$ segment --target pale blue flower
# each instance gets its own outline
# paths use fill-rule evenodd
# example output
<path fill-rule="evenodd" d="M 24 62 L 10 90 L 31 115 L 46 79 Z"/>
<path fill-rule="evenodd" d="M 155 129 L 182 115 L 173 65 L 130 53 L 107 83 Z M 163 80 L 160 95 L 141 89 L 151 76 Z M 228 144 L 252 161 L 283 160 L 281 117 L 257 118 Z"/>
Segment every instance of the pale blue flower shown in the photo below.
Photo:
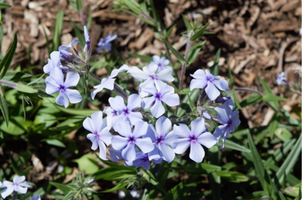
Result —
<path fill-rule="evenodd" d="M 154 150 L 149 153 L 148 154 L 150 160 L 158 164 L 161 160 L 161 158 L 168 162 L 169 163 L 173 161 L 175 157 L 175 155 L 174 151 L 171 146 L 173 145 L 173 142 L 177 139 L 174 134 L 169 134 L 169 132 L 172 126 L 172 124 L 170 120 L 164 116 L 162 116 L 157 120 L 155 125 L 156 127 L 156 130 L 152 124 L 149 124 L 149 127 L 147 133 L 145 137 L 150 137 L 153 142 L 155 146 Z"/>
<path fill-rule="evenodd" d="M 38 195 L 36 195 L 34 196 L 29 200 L 41 200 L 40 196 Z"/>
<path fill-rule="evenodd" d="M 238 118 L 239 111 L 238 110 L 232 111 L 234 107 L 234 103 L 231 99 L 227 101 L 222 105 L 220 105 L 217 107 L 215 109 L 217 113 L 217 119 L 222 125 L 216 127 L 216 128 L 213 134 L 216 138 L 218 143 L 223 136 L 223 144 L 220 148 L 224 148 L 225 144 L 225 138 L 228 138 L 230 133 L 235 131 L 236 126 L 239 126 L 240 122 L 240 121 Z"/>
<path fill-rule="evenodd" d="M 60 57 L 60 52 L 58 51 L 53 51 L 50 55 L 50 60 L 48 57 L 48 62 L 43 68 L 44 73 L 49 74 L 50 74 L 50 73 L 52 69 L 57 67 L 61 69 L 62 70 L 68 70 L 68 68 L 67 67 L 63 67 L 61 64 Z"/>
<path fill-rule="evenodd" d="M 277 79 L 276 81 L 278 85 L 281 85 L 282 81 L 283 82 L 289 83 L 288 82 L 285 78 L 285 73 L 284 72 L 280 72 L 282 73 L 278 74 Z"/>
<path fill-rule="evenodd" d="M 145 92 L 152 95 L 151 97 L 144 97 L 143 102 L 144 108 L 150 108 L 151 106 L 151 112 L 153 116 L 157 118 L 164 114 L 165 110 L 164 106 L 163 106 L 162 102 L 170 106 L 175 106 L 179 105 L 179 97 L 178 95 L 174 93 L 174 88 L 164 83 L 158 83 L 159 87 L 158 90 L 154 87 L 146 87 L 142 90 Z"/>
<path fill-rule="evenodd" d="M 5 189 L 1 191 L 1 195 L 4 199 L 15 191 L 16 192 L 20 192 L 18 193 L 24 194 L 26 193 L 28 188 L 31 187 L 32 187 L 29 183 L 25 181 L 25 176 L 21 176 L 15 175 L 13 179 L 13 182 L 8 181 L 4 181 L 2 185 L 0 185 L 0 188 L 5 188 Z"/>
<path fill-rule="evenodd" d="M 116 96 L 115 98 L 111 97 L 108 99 L 110 105 L 112 109 L 111 113 L 106 112 L 108 113 L 107 114 L 111 115 L 112 119 L 112 125 L 114 129 L 119 125 L 121 121 L 130 121 L 133 126 L 137 121 L 142 121 L 142 115 L 140 112 L 136 112 L 135 109 L 137 109 L 141 107 L 141 100 L 140 96 L 136 94 L 133 94 L 128 97 L 128 105 L 126 106 L 124 102 L 124 99 L 120 96 Z"/>
<path fill-rule="evenodd" d="M 150 164 L 148 156 L 148 154 L 142 152 L 136 149 L 135 148 L 136 154 L 136 159 L 133 161 L 127 161 L 126 159 L 125 164 L 125 166 L 135 166 L 137 168 L 141 167 L 147 170 L 151 169 L 150 168 Z"/>
<path fill-rule="evenodd" d="M 193 161 L 198 162 L 202 162 L 203 159 L 205 155 L 205 151 L 201 145 L 205 146 L 209 148 L 216 144 L 216 140 L 214 136 L 209 132 L 204 132 L 207 131 L 207 130 L 204 124 L 204 120 L 202 117 L 191 122 L 191 131 L 186 124 L 179 124 L 179 126 L 175 125 L 173 127 L 173 132 L 172 134 L 180 138 L 175 140 L 173 146 L 175 153 L 180 154 L 184 153 L 190 146 L 190 152 L 189 156 Z"/>
<path fill-rule="evenodd" d="M 72 55 L 74 55 L 70 52 L 69 51 L 73 45 L 77 44 L 78 42 L 79 44 L 79 40 L 75 39 L 73 39 L 71 43 L 67 46 L 66 46 L 63 45 L 59 46 L 60 58 L 66 60 L 68 62 L 73 63 L 74 60 L 72 59 Z"/>
<path fill-rule="evenodd" d="M 103 112 L 99 111 L 94 113 L 91 116 L 91 118 L 87 117 L 84 121 L 83 126 L 87 131 L 88 129 L 91 133 L 88 134 L 87 137 L 92 143 L 92 147 L 90 148 L 93 150 L 97 150 L 95 149 L 99 148 L 99 157 L 104 160 L 107 160 L 106 155 L 106 148 L 105 143 L 108 147 L 111 143 L 112 136 L 107 125 L 107 121 L 105 117 L 105 119 L 103 119 Z"/>
<path fill-rule="evenodd" d="M 77 103 L 81 101 L 82 97 L 78 91 L 74 89 L 69 89 L 69 87 L 72 87 L 77 85 L 80 79 L 79 74 L 72 72 L 67 72 L 66 79 L 64 82 L 64 76 L 62 72 L 59 68 L 55 68 L 50 72 L 50 76 L 47 77 L 45 81 L 46 83 L 46 93 L 49 94 L 53 94 L 59 92 L 61 92 L 60 93 L 56 99 L 56 103 L 59 105 L 66 107 L 64 108 L 68 107 L 69 101 L 72 103 Z"/>
<path fill-rule="evenodd" d="M 147 133 L 148 124 L 146 122 L 142 121 L 135 123 L 133 131 L 129 123 L 125 121 L 119 121 L 120 125 L 116 129 L 116 131 L 122 136 L 114 135 L 111 142 L 112 143 L 112 147 L 116 150 L 121 151 L 122 155 L 123 158 L 128 162 L 133 162 L 136 158 L 136 146 L 138 146 L 143 153 L 147 153 L 153 150 L 154 146 L 150 138 L 140 138 L 143 136 Z"/>
<path fill-rule="evenodd" d="M 119 68 L 120 69 L 114 69 L 111 73 L 107 78 L 103 78 L 100 84 L 94 87 L 96 90 L 91 93 L 91 98 L 94 100 L 96 94 L 105 88 L 111 90 L 115 89 L 114 88 L 115 77 L 119 74 L 118 73 L 128 70 L 130 68 L 126 65 L 124 65 Z"/>
<path fill-rule="evenodd" d="M 117 35 L 115 35 L 107 34 L 105 38 L 106 39 L 101 38 L 98 43 L 97 46 L 98 46 L 97 51 L 99 52 L 103 49 L 107 49 L 105 50 L 110 51 L 112 46 L 111 42 L 117 38 Z"/>
<path fill-rule="evenodd" d="M 84 48 L 84 52 L 86 49 L 88 53 L 90 50 L 90 37 L 87 29 L 85 25 L 84 27 L 84 35 L 86 44 Z"/>
<path fill-rule="evenodd" d="M 199 69 L 192 75 L 191 75 L 194 79 L 191 80 L 190 86 L 190 90 L 192 90 L 196 88 L 200 88 L 201 89 L 205 88 L 205 91 L 210 100 L 214 100 L 220 95 L 220 91 L 218 90 L 227 91 L 228 87 L 228 82 L 225 80 L 219 80 L 220 78 L 220 76 L 215 76 L 210 73 L 208 69 L 205 70 L 205 73 L 204 71 Z"/>
<path fill-rule="evenodd" d="M 172 67 L 168 66 L 169 64 L 169 60 L 165 58 L 167 57 L 159 57 L 158 55 L 154 55 L 153 57 L 152 55 L 153 61 L 150 62 L 149 65 L 156 65 L 158 67 L 157 70 L 158 72 L 164 70 L 164 69 L 168 69 L 172 71 L 173 70 Z"/>

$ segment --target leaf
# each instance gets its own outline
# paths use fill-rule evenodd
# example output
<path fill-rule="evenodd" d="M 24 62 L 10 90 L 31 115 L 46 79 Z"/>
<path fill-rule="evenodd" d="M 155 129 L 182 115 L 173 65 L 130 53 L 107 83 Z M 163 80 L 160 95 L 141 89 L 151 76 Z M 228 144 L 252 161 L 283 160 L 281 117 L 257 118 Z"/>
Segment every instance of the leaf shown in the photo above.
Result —
<path fill-rule="evenodd" d="M 15 88 L 15 90 L 19 91 L 20 92 L 33 94 L 31 93 L 37 93 L 38 91 L 38 90 L 31 87 L 20 82 L 18 82 Z"/>
<path fill-rule="evenodd" d="M 63 26 L 63 18 L 64 14 L 63 11 L 58 11 L 57 15 L 56 16 L 56 20 L 54 29 L 53 42 L 53 50 L 58 50 L 58 49 L 60 42 L 61 34 Z"/>
<path fill-rule="evenodd" d="M 263 101 L 288 101 L 288 99 L 274 95 L 275 94 L 266 94 L 262 97 L 263 99 Z"/>
<path fill-rule="evenodd" d="M 3 117 L 6 123 L 6 126 L 10 125 L 9 124 L 9 116 L 8 107 L 4 96 L 4 92 L 2 87 L 0 84 L 0 109 Z"/>
<path fill-rule="evenodd" d="M 140 55 L 136 53 L 130 53 L 129 55 L 132 57 L 136 57 L 140 59 L 145 62 L 150 62 L 154 59 L 151 58 L 153 57 Z"/>
<path fill-rule="evenodd" d="M 177 110 L 177 117 L 180 117 L 187 112 L 189 113 L 190 112 L 189 101 L 189 97 L 192 102 L 196 102 L 199 95 L 200 91 L 199 89 L 195 89 L 193 90 L 186 95 L 183 100 L 181 105 L 180 106 Z"/>
<path fill-rule="evenodd" d="M 62 142 L 56 139 L 47 139 L 45 140 L 47 144 L 57 146 L 59 147 L 66 148 L 65 144 Z"/>
<path fill-rule="evenodd" d="M 173 29 L 176 25 L 175 23 L 174 25 L 169 28 L 165 35 L 165 38 L 168 38 L 171 34 Z"/>
<path fill-rule="evenodd" d="M 0 9 L 3 9 L 11 7 L 10 5 L 4 3 L 0 3 Z"/>
<path fill-rule="evenodd" d="M 74 162 L 78 163 L 80 170 L 84 170 L 87 174 L 92 174 L 96 172 L 99 168 L 99 166 L 97 162 L 95 157 L 91 154 L 86 154 L 79 158 L 74 160 Z"/>
<path fill-rule="evenodd" d="M 7 52 L 3 59 L 1 60 L 0 65 L 0 78 L 1 80 L 4 75 L 5 75 L 7 71 L 10 66 L 12 60 L 15 53 L 15 52 L 17 45 L 17 33 L 15 33 L 14 38 L 14 39 Z"/>
<path fill-rule="evenodd" d="M 186 62 L 185 58 L 176 50 L 174 48 L 167 40 L 162 37 L 161 38 L 167 46 L 170 51 L 171 49 L 171 51 L 178 60 L 184 63 Z"/>
<path fill-rule="evenodd" d="M 276 174 L 276 176 L 279 181 L 280 185 L 282 185 L 283 181 L 287 181 L 285 179 L 286 176 L 287 178 L 290 172 L 293 168 L 294 167 L 299 156 L 301 152 L 301 135 L 298 140 L 297 140 L 295 145 L 292 149 L 291 151 L 287 156 L 285 160 L 279 169 Z"/>
<path fill-rule="evenodd" d="M 225 147 L 226 149 L 230 149 L 239 151 L 244 152 L 251 153 L 251 150 L 247 148 L 246 147 L 234 142 L 230 140 L 225 140 Z M 222 140 L 217 144 L 220 146 L 222 145 Z"/>
<path fill-rule="evenodd" d="M 238 183 L 243 182 L 247 182 L 249 179 L 249 177 L 244 174 L 234 171 L 217 171 L 216 174 L 221 177 L 226 179 L 231 182 Z"/>
<path fill-rule="evenodd" d="M 197 31 L 195 32 L 193 36 L 191 36 L 190 40 L 193 41 L 202 35 L 205 31 L 205 30 L 210 23 L 209 21 L 208 23 Z"/>
<path fill-rule="evenodd" d="M 251 105 L 255 105 L 257 103 L 261 102 L 262 98 L 262 96 L 256 93 L 253 94 L 249 96 L 249 97 L 242 101 L 240 103 L 241 108 L 243 108 Z"/>
<path fill-rule="evenodd" d="M 274 115 L 270 123 L 269 124 L 269 128 L 270 138 L 273 139 L 273 137 L 278 126 L 280 121 L 281 117 L 278 113 L 274 113 Z"/>
<path fill-rule="evenodd" d="M 125 3 L 135 14 L 139 15 L 141 12 L 140 6 L 136 1 L 132 0 L 124 0 L 123 3 Z"/>
<path fill-rule="evenodd" d="M 72 190 L 71 188 L 66 185 L 64 185 L 59 183 L 53 182 L 49 182 L 50 184 L 54 186 L 60 190 L 66 195 Z"/>
<path fill-rule="evenodd" d="M 209 70 L 211 73 L 212 74 L 215 76 L 218 76 L 219 74 L 219 67 L 218 63 L 219 65 L 219 60 L 221 52 L 221 49 L 217 49 L 219 50 L 217 51 L 215 56 L 213 65 L 209 68 Z"/>
<path fill-rule="evenodd" d="M 124 188 L 129 184 L 127 183 L 118 183 L 117 185 L 110 189 L 103 191 L 100 192 L 103 193 L 107 193 L 122 189 L 123 188 Z"/>
<path fill-rule="evenodd" d="M 92 113 L 93 115 L 93 113 L 98 111 L 99 110 L 87 109 L 81 109 L 69 108 L 65 108 L 55 105 L 55 107 L 62 111 L 62 112 L 73 115 L 84 116 L 91 116 Z"/>
<path fill-rule="evenodd" d="M 187 29 L 188 30 L 192 30 L 193 28 L 189 21 L 187 20 L 183 14 L 182 13 L 182 17 L 184 22 Z"/>
<path fill-rule="evenodd" d="M 5 132 L 11 135 L 20 135 L 25 133 L 26 129 L 26 127 L 30 126 L 32 122 L 27 120 L 24 120 L 23 117 L 19 116 L 18 116 L 11 118 L 7 127 L 4 123 L 1 124 L 0 129 Z"/>
<path fill-rule="evenodd" d="M 271 89 L 263 79 L 259 76 L 259 79 L 263 88 L 264 92 L 265 90 L 265 95 L 272 94 L 270 95 L 274 95 L 273 91 Z M 267 101 L 270 106 L 276 110 L 279 110 L 280 107 L 278 102 L 274 101 L 270 101 L 272 100 L 268 101 Z"/>
<path fill-rule="evenodd" d="M 207 41 L 204 41 L 200 42 L 191 47 L 188 54 L 187 63 L 189 65 L 194 62 L 194 61 L 196 58 L 202 47 L 206 42 Z"/>
<path fill-rule="evenodd" d="M 74 22 L 70 19 L 70 20 L 72 23 L 76 36 L 80 42 L 81 45 L 84 49 L 85 44 L 86 46 L 85 38 L 83 33 L 83 29 L 81 28 Z"/>

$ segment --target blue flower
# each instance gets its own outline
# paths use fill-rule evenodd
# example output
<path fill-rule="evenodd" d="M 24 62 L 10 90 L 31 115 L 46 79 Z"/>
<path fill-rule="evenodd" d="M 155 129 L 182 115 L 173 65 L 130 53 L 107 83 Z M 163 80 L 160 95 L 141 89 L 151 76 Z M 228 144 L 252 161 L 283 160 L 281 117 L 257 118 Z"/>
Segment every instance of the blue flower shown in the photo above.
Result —
<path fill-rule="evenodd" d="M 29 200 L 41 200 L 40 196 L 38 195 L 36 195 L 34 196 Z"/>
<path fill-rule="evenodd" d="M 125 166 L 135 166 L 137 168 L 142 167 L 147 170 L 151 169 L 150 168 L 150 164 L 148 154 L 142 152 L 136 149 L 135 148 L 136 154 L 136 159 L 133 161 L 125 161 Z"/>
<path fill-rule="evenodd" d="M 286 82 L 287 84 L 288 82 L 285 78 L 285 73 L 284 72 L 280 72 L 282 73 L 278 74 L 277 79 L 276 81 L 278 85 L 281 85 L 282 81 Z"/>
<path fill-rule="evenodd" d="M 32 187 L 29 183 L 25 181 L 25 176 L 21 176 L 15 175 L 13 179 L 13 182 L 8 181 L 4 181 L 2 185 L 0 185 L 0 188 L 5 188 L 5 189 L 1 191 L 1 195 L 4 199 L 8 196 L 15 191 L 16 192 L 20 192 L 18 193 L 24 194 L 26 193 L 28 188 L 31 187 Z"/>
<path fill-rule="evenodd" d="M 215 76 L 210 73 L 208 69 L 205 70 L 205 73 L 204 71 L 199 69 L 192 75 L 191 75 L 193 78 L 190 84 L 190 90 L 192 90 L 196 88 L 200 88 L 201 89 L 205 88 L 205 91 L 209 98 L 209 99 L 213 101 L 214 100 L 220 95 L 220 91 L 218 90 L 227 91 L 228 87 L 228 82 L 225 80 L 219 80 L 220 78 L 220 76 Z"/>
<path fill-rule="evenodd" d="M 158 72 L 164 70 L 164 69 L 168 69 L 172 71 L 172 67 L 168 66 L 169 64 L 169 60 L 165 58 L 167 57 L 160 57 L 156 55 L 154 55 L 153 57 L 152 55 L 153 61 L 150 62 L 149 65 L 156 65 L 158 67 L 157 70 Z"/>
<path fill-rule="evenodd" d="M 44 73 L 50 74 L 50 73 L 52 69 L 57 67 L 61 69 L 62 70 L 68 70 L 68 68 L 67 67 L 63 67 L 61 64 L 60 57 L 60 52 L 58 51 L 53 51 L 50 55 L 50 59 L 48 59 L 48 62 L 43 68 Z"/>
<path fill-rule="evenodd" d="M 112 50 L 111 49 L 112 44 L 109 42 L 111 42 L 117 38 L 117 35 L 112 35 L 111 37 L 111 34 L 107 34 L 105 38 L 106 39 L 101 38 L 98 43 L 97 46 L 98 46 L 97 50 L 99 53 L 102 49 L 106 49 L 108 51 Z"/>
<path fill-rule="evenodd" d="M 163 159 L 169 163 L 173 161 L 175 157 L 175 155 L 174 151 L 171 147 L 176 138 L 175 139 L 175 135 L 169 133 L 172 133 L 170 132 L 169 132 L 172 126 L 172 125 L 171 121 L 167 118 L 163 116 L 156 121 L 155 127 L 156 125 L 156 131 L 152 124 L 149 124 L 149 127 L 147 133 L 145 137 L 150 137 L 155 146 L 154 150 L 149 153 L 148 154 L 150 160 L 156 163 L 158 163 Z"/>
<path fill-rule="evenodd" d="M 204 132 L 207 131 L 207 130 L 204 124 L 204 119 L 202 118 L 195 120 L 191 122 L 191 131 L 186 124 L 179 124 L 179 126 L 175 125 L 173 127 L 173 133 L 171 133 L 179 138 L 175 140 L 173 146 L 175 153 L 180 154 L 184 153 L 187 149 L 189 146 L 190 148 L 190 152 L 189 156 L 193 161 L 198 162 L 202 162 L 203 159 L 205 155 L 205 152 L 201 145 L 205 146 L 209 148 L 216 144 L 216 140 L 214 136 L 209 132 Z"/>
<path fill-rule="evenodd" d="M 227 101 L 224 104 L 217 107 L 215 109 L 217 113 L 217 119 L 222 125 L 216 127 L 216 128 L 213 134 L 216 138 L 218 143 L 223 136 L 223 144 L 220 148 L 224 148 L 225 144 L 225 138 L 228 138 L 230 133 L 235 131 L 235 127 L 239 125 L 240 124 L 240 120 L 238 118 L 239 111 L 238 110 L 232 111 L 234 107 L 234 103 L 231 99 Z"/>
<path fill-rule="evenodd" d="M 78 91 L 73 89 L 69 89 L 69 87 L 75 86 L 78 84 L 79 80 L 80 79 L 79 74 L 72 72 L 67 72 L 66 79 L 64 83 L 64 76 L 62 72 L 59 68 L 55 68 L 50 72 L 50 76 L 47 77 L 45 81 L 46 83 L 46 93 L 49 94 L 53 94 L 59 92 L 60 92 L 59 96 L 55 99 L 57 104 L 66 107 L 64 108 L 68 107 L 69 101 L 72 103 L 77 103 L 81 101 L 82 97 Z"/>
<path fill-rule="evenodd" d="M 107 146 L 111 144 L 111 140 L 112 136 L 107 125 L 107 123 L 106 119 L 103 119 L 103 112 L 99 111 L 94 113 L 91 116 L 91 118 L 87 117 L 83 122 L 83 126 L 85 129 L 90 131 L 91 133 L 88 134 L 87 137 L 92 143 L 92 144 L 91 150 L 96 150 L 99 146 L 99 157 L 104 160 L 107 160 L 106 155 L 106 148 L 105 143 Z"/>
<path fill-rule="evenodd" d="M 147 133 L 148 124 L 146 122 L 140 121 L 135 124 L 134 127 L 133 132 L 129 123 L 125 121 L 119 121 L 120 125 L 116 129 L 116 130 L 119 134 L 123 136 L 123 137 L 117 135 L 113 136 L 111 143 L 112 143 L 112 147 L 116 150 L 121 151 L 122 155 L 123 158 L 128 162 L 133 162 L 136 158 L 136 150 L 135 146 L 138 146 L 143 153 L 147 153 L 153 150 L 154 146 L 150 138 L 140 138 L 143 136 Z"/>

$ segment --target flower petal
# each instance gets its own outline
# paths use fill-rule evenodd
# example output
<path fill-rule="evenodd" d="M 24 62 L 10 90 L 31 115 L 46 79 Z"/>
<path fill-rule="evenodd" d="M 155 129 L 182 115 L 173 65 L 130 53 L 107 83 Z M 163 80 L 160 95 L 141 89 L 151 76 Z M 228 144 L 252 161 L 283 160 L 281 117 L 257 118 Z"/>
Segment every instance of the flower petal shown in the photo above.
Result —
<path fill-rule="evenodd" d="M 112 142 L 112 147 L 116 150 L 120 150 L 124 149 L 127 145 L 128 143 L 127 138 L 122 137 L 118 136 L 113 136 L 112 139 L 111 144 Z"/>
<path fill-rule="evenodd" d="M 126 107 L 123 99 L 121 96 L 116 96 L 115 98 L 111 97 L 110 97 L 108 101 L 109 101 L 109 103 L 113 110 L 117 111 L 121 111 Z"/>
<path fill-rule="evenodd" d="M 205 147 L 210 148 L 216 144 L 217 142 L 216 138 L 209 132 L 206 132 L 202 134 L 198 137 L 198 142 L 204 146 L 207 146 Z"/>
<path fill-rule="evenodd" d="M 197 119 L 191 122 L 191 130 L 194 134 L 195 135 L 197 136 L 204 132 L 206 129 L 205 125 L 204 124 L 204 119 L 202 118 L 198 118 L 200 119 Z"/>
<path fill-rule="evenodd" d="M 171 128 L 172 124 L 170 120 L 164 116 L 160 117 L 156 122 L 156 130 L 159 136 L 160 135 L 165 136 Z"/>
<path fill-rule="evenodd" d="M 164 160 L 165 160 L 169 163 L 173 161 L 175 157 L 175 154 L 173 150 L 170 146 L 164 144 L 162 145 L 161 145 L 158 147 L 161 152 L 163 155 Z"/>
<path fill-rule="evenodd" d="M 78 91 L 74 89 L 66 89 L 65 93 L 68 98 L 71 104 L 72 103 L 78 103 L 82 100 L 82 96 L 80 95 L 79 91 Z"/>
<path fill-rule="evenodd" d="M 216 99 L 220 94 L 220 91 L 216 88 L 214 84 L 210 82 L 208 82 L 208 84 L 206 88 L 205 87 L 205 91 L 210 100 L 212 100 L 212 101 Z"/>
<path fill-rule="evenodd" d="M 56 101 L 57 104 L 65 107 L 66 108 L 68 107 L 69 103 L 68 98 L 65 93 L 61 92 L 59 92 L 61 93 L 57 96 Z"/>
<path fill-rule="evenodd" d="M 67 72 L 66 79 L 64 85 L 67 88 L 75 86 L 78 84 L 80 78 L 79 74 L 78 74 L 74 72 Z"/>
<path fill-rule="evenodd" d="M 154 146 L 150 138 L 140 138 L 142 139 L 137 139 L 136 141 L 136 145 L 140 148 L 143 153 L 147 153 L 152 151 L 154 148 Z"/>
<path fill-rule="evenodd" d="M 156 100 L 154 104 L 151 108 L 151 112 L 153 116 L 157 118 L 161 116 L 163 113 L 164 115 L 165 109 L 161 101 L 160 100 Z"/>
<path fill-rule="evenodd" d="M 190 145 L 190 143 L 187 138 L 182 138 L 184 139 L 178 139 L 175 141 L 173 147 L 174 145 L 174 152 L 178 154 L 182 154 L 183 153 L 187 150 Z"/>
<path fill-rule="evenodd" d="M 204 149 L 202 147 L 199 143 L 191 143 L 190 152 L 189 157 L 194 161 L 198 163 L 202 162 L 203 159 L 205 155 Z"/>
<path fill-rule="evenodd" d="M 136 145 L 132 144 L 129 143 L 123 151 L 122 149 L 122 155 L 125 160 L 131 162 L 135 160 L 136 158 L 135 146 Z"/>

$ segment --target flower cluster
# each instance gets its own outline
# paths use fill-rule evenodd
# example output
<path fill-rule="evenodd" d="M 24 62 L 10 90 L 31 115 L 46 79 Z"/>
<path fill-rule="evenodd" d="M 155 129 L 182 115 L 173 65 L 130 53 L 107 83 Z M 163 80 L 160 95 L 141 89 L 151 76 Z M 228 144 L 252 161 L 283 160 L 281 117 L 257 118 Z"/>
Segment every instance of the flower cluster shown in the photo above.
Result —
<path fill-rule="evenodd" d="M 176 120 L 172 121 L 168 117 L 171 110 L 180 105 L 180 98 L 173 84 L 174 78 L 172 74 L 173 70 L 167 58 L 154 55 L 152 61 L 146 66 L 141 69 L 135 66 L 130 67 L 125 64 L 118 69 L 114 69 L 108 77 L 102 79 L 90 94 L 91 98 L 95 99 L 97 94 L 104 89 L 115 90 L 118 95 L 107 99 L 110 105 L 103 110 L 96 112 L 84 120 L 83 127 L 90 132 L 87 137 L 92 143 L 92 150 L 99 149 L 99 155 L 101 159 L 107 160 L 106 149 L 109 148 L 110 158 L 113 162 L 124 158 L 126 166 L 142 167 L 146 169 L 150 169 L 150 162 L 157 164 L 163 161 L 172 162 L 177 154 L 182 154 L 190 147 L 189 157 L 196 162 L 202 162 L 205 156 L 204 147 L 210 148 L 223 138 L 223 148 L 225 144 L 225 140 L 240 122 L 238 118 L 238 111 L 233 111 L 234 104 L 230 98 L 222 95 L 228 88 L 228 82 L 218 76 L 212 75 L 208 69 L 204 70 L 199 69 L 192 75 L 193 79 L 190 84 L 190 89 L 201 89 L 197 107 L 197 112 L 189 114 L 190 121 L 182 123 Z M 90 38 L 85 26 L 84 31 L 86 44 L 82 53 L 70 53 L 71 46 L 79 42 L 74 39 L 69 46 L 59 46 L 59 52 L 53 52 L 44 70 L 49 76 L 46 80 L 46 90 L 48 94 L 60 93 L 56 100 L 57 104 L 67 107 L 69 102 L 76 103 L 82 100 L 80 92 L 68 88 L 76 86 L 82 73 L 88 72 L 88 63 L 90 56 Z M 116 85 L 115 80 L 119 73 L 127 73 L 139 82 L 138 93 L 127 95 Z M 110 41 L 115 40 L 116 36 L 107 35 L 105 39 L 101 39 L 98 45 L 98 52 L 103 49 L 111 50 Z M 210 121 L 214 121 L 217 126 L 213 134 L 208 131 Z"/>

